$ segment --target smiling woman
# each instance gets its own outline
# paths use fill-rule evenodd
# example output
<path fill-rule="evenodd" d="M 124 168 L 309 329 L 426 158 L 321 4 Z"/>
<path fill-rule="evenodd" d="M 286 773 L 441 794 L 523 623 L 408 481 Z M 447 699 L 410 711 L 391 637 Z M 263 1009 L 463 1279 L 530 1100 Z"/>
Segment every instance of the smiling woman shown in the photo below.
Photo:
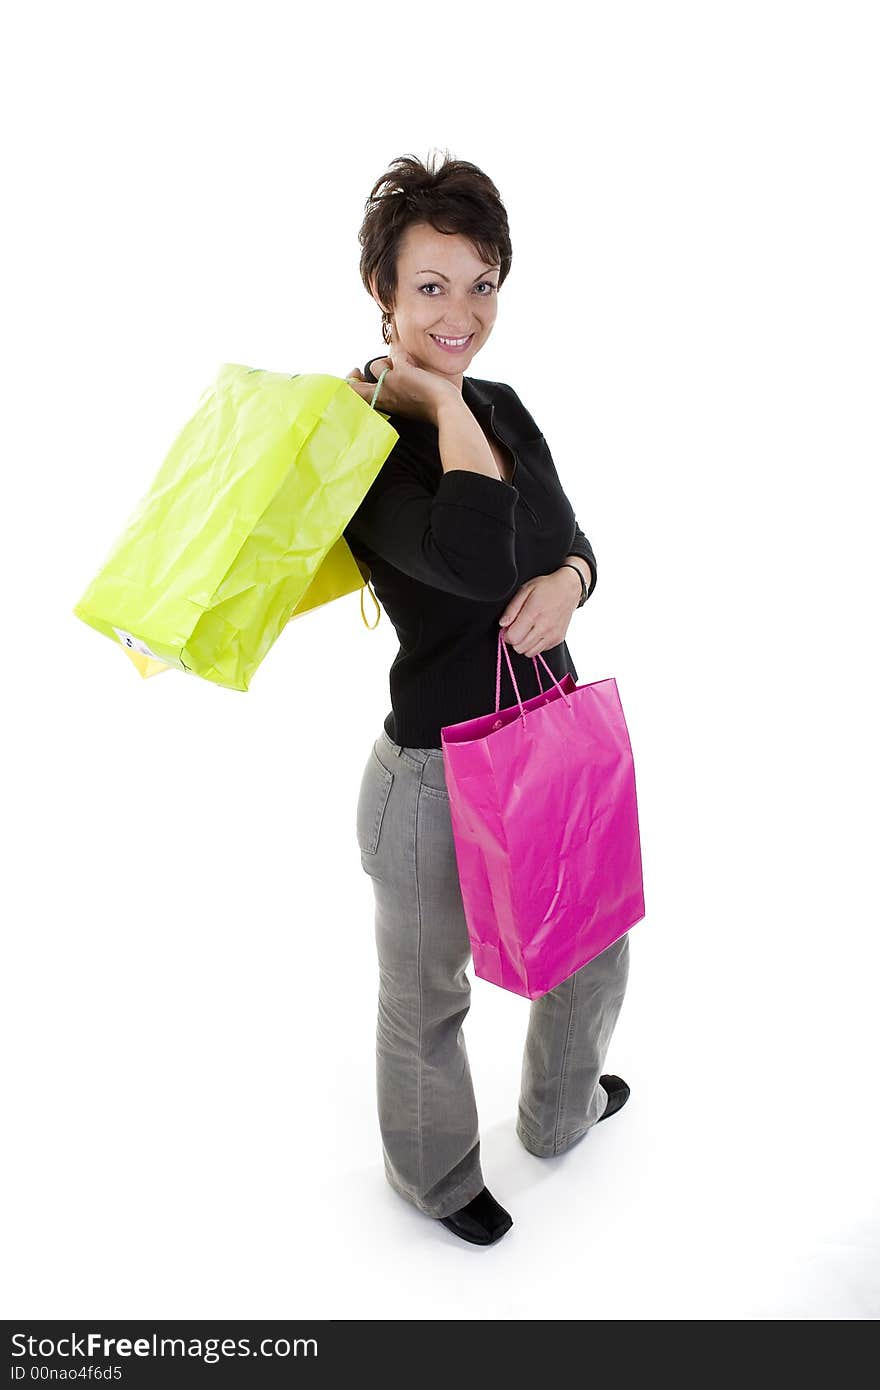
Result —
<path fill-rule="evenodd" d="M 362 249 L 360 270 L 363 283 L 381 309 L 383 339 L 390 344 L 392 320 L 400 343 L 418 365 L 440 374 L 461 389 L 462 374 L 489 337 L 496 319 L 498 292 L 511 268 L 512 254 L 507 215 L 496 186 L 484 172 L 467 161 L 447 159 L 436 172 L 429 173 L 421 162 L 409 156 L 397 159 L 371 190 L 360 235 Z"/>
<path fill-rule="evenodd" d="M 352 373 L 351 386 L 369 401 L 379 371 L 397 441 L 343 535 L 355 555 L 369 567 L 375 593 L 392 620 L 400 645 L 389 674 L 392 707 L 363 769 L 355 822 L 363 869 L 373 881 L 379 974 L 377 1094 L 386 1178 L 402 1196 L 467 1242 L 491 1245 L 509 1230 L 513 1221 L 483 1181 L 476 1105 L 461 1025 L 470 1003 L 470 942 L 458 872 L 440 731 L 492 708 L 501 622 L 517 682 L 526 699 L 535 692 L 538 650 L 555 678 L 578 677 L 564 638 L 574 612 L 596 581 L 596 559 L 563 489 L 545 437 L 511 386 L 465 374 L 496 326 L 500 290 L 513 259 L 506 212 L 494 182 L 472 163 L 447 159 L 436 170 L 409 156 L 395 161 L 372 189 L 360 235 L 362 281 L 380 309 L 388 353 Z M 628 934 L 564 982 L 531 1003 L 516 1131 L 525 1148 L 540 1158 L 562 1152 L 622 1105 L 629 1093 L 624 1083 L 601 1069 L 624 993 L 628 968 Z"/>

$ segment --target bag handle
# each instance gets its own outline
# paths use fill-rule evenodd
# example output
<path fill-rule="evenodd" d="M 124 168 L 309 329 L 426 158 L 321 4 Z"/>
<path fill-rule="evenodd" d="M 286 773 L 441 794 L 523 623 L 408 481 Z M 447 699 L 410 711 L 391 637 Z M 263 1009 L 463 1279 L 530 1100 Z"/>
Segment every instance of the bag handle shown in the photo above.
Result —
<path fill-rule="evenodd" d="M 378 379 L 370 404 L 370 408 L 374 408 L 385 376 L 390 369 L 389 367 L 382 368 L 382 370 Z"/>
<path fill-rule="evenodd" d="M 502 647 L 507 662 L 520 710 L 523 727 L 525 727 L 525 713 L 514 673 L 508 646 L 504 639 L 504 630 L 500 628 L 498 636 L 498 645 L 496 679 L 495 713 L 499 713 L 500 703 L 501 657 Z M 567 705 L 571 708 L 571 700 L 561 686 L 541 653 L 539 657 Z M 537 679 L 539 692 L 544 693 L 541 676 L 537 663 L 537 658 L 532 657 Z M 495 724 L 496 728 L 500 726 L 500 720 Z"/>
<path fill-rule="evenodd" d="M 369 630 L 373 630 L 377 626 L 381 616 L 381 610 L 368 578 L 360 590 L 360 608 L 362 621 Z M 376 622 L 371 624 L 366 621 L 363 604 L 365 589 L 370 592 L 377 610 Z M 371 409 L 375 408 L 377 399 L 385 376 L 390 368 L 386 367 L 382 369 L 369 404 Z M 344 381 L 349 382 L 355 381 L 355 377 L 346 377 Z"/>

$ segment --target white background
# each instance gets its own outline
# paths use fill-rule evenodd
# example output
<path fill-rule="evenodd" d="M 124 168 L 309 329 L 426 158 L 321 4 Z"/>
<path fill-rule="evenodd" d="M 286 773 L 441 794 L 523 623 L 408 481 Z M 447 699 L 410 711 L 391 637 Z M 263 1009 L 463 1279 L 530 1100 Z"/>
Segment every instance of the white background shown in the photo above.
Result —
<path fill-rule="evenodd" d="M 5 1317 L 866 1319 L 880 1312 L 877 1106 L 876 687 L 878 282 L 876 12 L 868 3 L 544 5 L 515 14 L 507 4 L 346 6 L 187 4 L 22 6 L 3 25 L 1 98 L 6 132 L 3 313 L 4 1083 Z M 389 706 L 387 672 L 398 646 L 387 614 L 368 632 L 354 594 L 294 623 L 242 695 L 175 672 L 142 681 L 123 654 L 71 612 L 221 362 L 344 375 L 383 350 L 378 311 L 359 281 L 357 233 L 369 189 L 395 155 L 445 149 L 486 169 L 509 213 L 515 254 L 492 337 L 469 374 L 512 383 L 542 428 L 600 569 L 597 589 L 567 635 L 582 683 L 616 676 L 636 758 L 648 915 L 633 931 L 630 988 L 606 1064 L 633 1087 L 626 1111 L 555 1161 L 528 1155 L 513 1133 L 528 1002 L 477 979 L 465 1031 L 479 1104 L 484 1177 L 516 1224 L 489 1250 L 466 1245 L 396 1196 L 383 1177 L 374 1091 L 375 959 L 372 892 L 353 837 L 361 769 Z"/>

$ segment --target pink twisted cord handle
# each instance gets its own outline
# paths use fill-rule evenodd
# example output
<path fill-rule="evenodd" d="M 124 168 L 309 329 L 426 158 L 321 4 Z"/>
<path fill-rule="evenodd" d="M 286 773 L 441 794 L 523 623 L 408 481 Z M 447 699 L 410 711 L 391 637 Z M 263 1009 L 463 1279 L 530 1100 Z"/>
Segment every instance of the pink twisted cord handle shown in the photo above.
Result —
<path fill-rule="evenodd" d="M 508 666 L 512 682 L 520 709 L 523 726 L 525 726 L 525 712 L 519 690 L 514 673 L 508 646 L 504 639 L 504 631 L 500 628 L 498 638 L 498 645 L 496 679 L 495 713 L 499 713 L 500 703 L 501 661 L 502 647 Z M 569 697 L 562 689 L 560 684 L 540 652 L 538 656 L 569 708 L 571 708 L 571 702 Z M 539 692 L 544 693 L 541 675 L 537 662 L 537 657 L 532 658 L 535 669 Z M 497 721 L 494 727 L 499 727 L 501 721 Z"/>

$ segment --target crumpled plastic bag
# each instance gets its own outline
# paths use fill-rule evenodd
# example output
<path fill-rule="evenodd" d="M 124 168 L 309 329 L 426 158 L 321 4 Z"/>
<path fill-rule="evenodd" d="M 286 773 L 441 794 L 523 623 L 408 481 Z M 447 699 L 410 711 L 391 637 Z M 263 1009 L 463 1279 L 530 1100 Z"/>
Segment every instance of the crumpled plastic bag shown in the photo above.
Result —
<path fill-rule="evenodd" d="M 369 574 L 352 553 L 342 534 L 397 440 L 397 432 L 375 405 L 382 379 L 370 405 L 341 378 L 325 374 L 284 375 L 238 364 L 224 364 L 168 453 L 152 485 L 138 505 L 105 562 L 72 611 L 86 623 L 120 643 L 143 677 L 176 667 L 232 689 L 246 691 L 254 673 L 288 621 L 364 586 Z"/>

